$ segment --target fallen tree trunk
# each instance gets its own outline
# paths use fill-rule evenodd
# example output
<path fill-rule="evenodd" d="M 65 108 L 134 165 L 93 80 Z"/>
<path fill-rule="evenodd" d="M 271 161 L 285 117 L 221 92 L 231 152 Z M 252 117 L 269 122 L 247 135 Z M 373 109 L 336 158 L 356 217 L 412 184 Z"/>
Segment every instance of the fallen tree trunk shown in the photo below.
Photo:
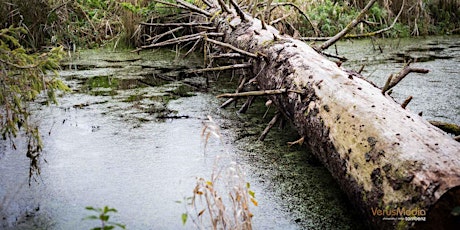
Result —
<path fill-rule="evenodd" d="M 220 15 L 209 17 L 219 33 L 223 33 L 221 40 L 234 50 L 244 50 L 251 64 L 254 75 L 252 82 L 256 84 L 258 89 L 276 105 L 280 113 L 296 127 L 303 141 L 331 172 L 354 205 L 359 208 L 373 226 L 384 229 L 394 228 L 427 227 L 432 224 L 436 226 L 453 226 L 458 220 L 451 213 L 455 206 L 460 206 L 460 144 L 450 136 L 415 114 L 403 108 L 378 88 L 349 71 L 345 71 L 304 43 L 285 35 L 281 35 L 277 30 L 242 12 L 225 6 L 224 13 L 220 13 L 219 3 L 215 2 L 215 8 L 208 9 L 209 15 Z M 233 7 L 237 7 L 232 0 Z"/>

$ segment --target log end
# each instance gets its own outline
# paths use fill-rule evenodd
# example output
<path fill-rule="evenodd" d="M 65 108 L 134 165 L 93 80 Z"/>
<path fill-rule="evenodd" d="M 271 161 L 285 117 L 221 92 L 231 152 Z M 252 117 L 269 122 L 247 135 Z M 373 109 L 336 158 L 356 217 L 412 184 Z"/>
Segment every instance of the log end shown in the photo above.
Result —
<path fill-rule="evenodd" d="M 455 186 L 457 187 L 452 188 L 442 195 L 438 201 L 432 206 L 428 212 L 426 217 L 426 221 L 417 221 L 415 224 L 415 229 L 457 229 L 460 224 L 460 186 Z"/>

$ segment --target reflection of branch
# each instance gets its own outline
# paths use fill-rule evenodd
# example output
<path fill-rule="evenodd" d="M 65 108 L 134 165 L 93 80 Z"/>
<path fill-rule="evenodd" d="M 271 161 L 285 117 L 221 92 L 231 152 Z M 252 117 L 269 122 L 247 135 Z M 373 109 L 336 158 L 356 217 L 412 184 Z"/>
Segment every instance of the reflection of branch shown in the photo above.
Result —
<path fill-rule="evenodd" d="M 368 4 L 361 11 L 357 17 L 351 22 L 341 31 L 330 39 L 325 42 L 319 47 L 317 48 L 318 52 L 326 49 L 335 43 L 343 37 L 350 31 L 360 22 L 367 12 L 377 0 L 370 0 Z"/>

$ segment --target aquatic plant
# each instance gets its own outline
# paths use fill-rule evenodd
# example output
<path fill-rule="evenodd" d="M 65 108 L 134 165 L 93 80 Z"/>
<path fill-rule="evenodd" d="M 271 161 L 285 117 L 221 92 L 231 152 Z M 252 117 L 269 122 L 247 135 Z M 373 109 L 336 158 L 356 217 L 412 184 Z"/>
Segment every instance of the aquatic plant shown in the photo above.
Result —
<path fill-rule="evenodd" d="M 196 185 L 193 191 L 193 196 L 185 199 L 186 211 L 181 217 L 183 224 L 190 218 L 198 229 L 252 229 L 252 219 L 253 215 L 249 208 L 251 203 L 257 207 L 258 203 L 255 197 L 255 192 L 250 188 L 250 184 L 245 181 L 244 173 L 241 168 L 237 163 L 233 162 L 223 168 L 219 166 L 220 157 L 216 155 L 216 160 L 209 180 L 202 177 L 196 178 Z M 206 145 L 212 136 L 216 137 L 222 144 L 222 137 L 219 127 L 209 115 L 207 120 L 204 124 L 202 135 Z M 191 211 L 186 207 L 191 206 Z"/>
<path fill-rule="evenodd" d="M 96 227 L 91 229 L 94 230 L 108 230 L 113 229 L 116 227 L 118 227 L 122 229 L 126 229 L 126 225 L 118 223 L 109 221 L 110 216 L 109 213 L 115 213 L 118 211 L 114 208 L 109 208 L 108 206 L 104 206 L 104 208 L 95 208 L 91 206 L 88 206 L 87 208 L 86 206 L 86 210 L 92 211 L 97 213 L 99 215 L 91 215 L 84 218 L 84 220 L 99 220 L 100 222 L 100 227 Z"/>

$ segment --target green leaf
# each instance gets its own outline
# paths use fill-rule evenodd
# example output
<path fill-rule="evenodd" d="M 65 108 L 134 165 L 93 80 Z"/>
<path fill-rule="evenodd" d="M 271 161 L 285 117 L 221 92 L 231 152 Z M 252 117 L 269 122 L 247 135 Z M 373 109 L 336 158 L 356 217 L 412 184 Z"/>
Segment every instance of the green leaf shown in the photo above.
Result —
<path fill-rule="evenodd" d="M 188 214 L 187 213 L 183 213 L 181 216 L 182 221 L 183 225 L 185 225 L 188 217 Z"/>
<path fill-rule="evenodd" d="M 253 198 L 255 198 L 255 192 L 254 191 L 249 189 L 248 192 L 249 195 Z"/>
<path fill-rule="evenodd" d="M 97 220 L 100 218 L 94 215 L 91 216 L 88 216 L 83 219 L 85 220 L 89 219 L 92 220 Z"/>

